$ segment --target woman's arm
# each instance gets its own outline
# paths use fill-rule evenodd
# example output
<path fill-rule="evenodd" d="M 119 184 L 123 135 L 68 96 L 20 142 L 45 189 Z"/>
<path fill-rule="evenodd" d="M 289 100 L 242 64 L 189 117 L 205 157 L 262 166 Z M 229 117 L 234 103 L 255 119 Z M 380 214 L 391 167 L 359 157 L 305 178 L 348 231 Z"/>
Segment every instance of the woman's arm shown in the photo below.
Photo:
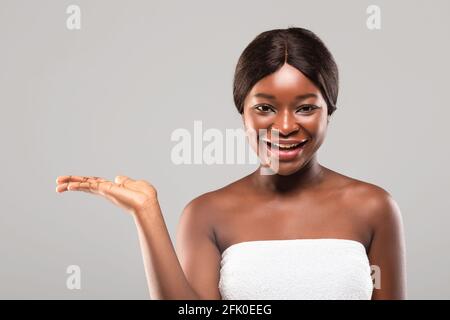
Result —
<path fill-rule="evenodd" d="M 142 180 L 134 180 L 124 176 L 117 176 L 114 183 L 98 177 L 62 176 L 57 179 L 57 192 L 72 191 L 82 191 L 102 196 L 127 211 L 132 215 L 137 226 L 145 270 L 151 299 L 187 299 L 191 300 L 205 298 L 214 298 L 218 296 L 215 292 L 213 296 L 208 293 L 196 292 L 193 287 L 200 289 L 206 284 L 202 277 L 192 277 L 193 285 L 187 279 L 179 261 L 168 232 L 157 198 L 156 191 L 152 185 Z M 209 236 L 200 234 L 204 229 L 195 226 L 203 226 L 192 219 L 195 215 L 194 213 L 184 214 L 184 222 L 181 226 L 188 250 L 183 251 L 183 255 L 186 261 L 190 261 L 189 266 L 190 275 L 196 272 L 207 274 L 217 274 L 218 270 L 206 270 L 209 266 L 217 265 L 217 261 L 212 264 L 201 264 L 209 258 L 217 256 L 217 250 L 208 242 Z M 193 261 L 188 255 L 203 254 L 206 260 Z M 217 287 L 217 283 L 208 283 L 209 288 Z"/>
<path fill-rule="evenodd" d="M 214 228 L 214 213 L 218 211 L 217 205 L 214 205 L 215 199 L 208 194 L 204 194 L 190 202 L 185 208 L 180 218 L 180 222 L 178 226 L 176 243 L 177 251 L 184 272 L 189 282 L 202 299 L 222 299 L 218 286 L 220 278 L 220 271 L 221 253 L 217 246 Z"/>
<path fill-rule="evenodd" d="M 215 244 L 209 222 L 202 209 L 201 200 L 197 199 L 190 202 L 183 211 L 177 231 L 177 248 L 179 260 L 173 246 L 159 206 L 156 202 L 146 209 L 135 215 L 135 219 L 138 229 L 150 295 L 154 299 L 184 299 L 188 300 L 199 299 L 221 299 L 218 287 L 220 260 L 220 254 Z"/>
<path fill-rule="evenodd" d="M 183 299 L 190 300 L 199 299 L 198 295 L 192 288 L 188 282 L 182 269 L 176 254 L 163 218 L 158 202 L 156 200 L 152 205 L 134 215 L 139 237 L 142 255 L 151 299 L 159 300 L 162 299 Z"/>
<path fill-rule="evenodd" d="M 403 224 L 400 209 L 390 194 L 381 189 L 369 204 L 372 212 L 373 230 L 373 235 L 368 256 L 373 270 L 375 282 L 372 296 L 372 300 L 402 299 L 406 299 L 406 261 L 405 242 L 403 232 Z"/>

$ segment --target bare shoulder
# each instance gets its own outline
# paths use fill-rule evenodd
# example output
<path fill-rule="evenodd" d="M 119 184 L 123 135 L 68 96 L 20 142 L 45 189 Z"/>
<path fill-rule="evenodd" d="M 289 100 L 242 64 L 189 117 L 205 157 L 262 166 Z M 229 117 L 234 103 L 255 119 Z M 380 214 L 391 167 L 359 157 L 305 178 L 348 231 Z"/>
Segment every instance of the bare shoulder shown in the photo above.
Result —
<path fill-rule="evenodd" d="M 351 178 L 345 177 L 344 179 L 346 187 L 343 192 L 346 203 L 350 205 L 346 208 L 355 208 L 353 211 L 364 225 L 370 228 L 370 240 L 366 248 L 371 267 L 375 265 L 374 273 L 376 281 L 372 297 L 372 299 L 404 299 L 406 296 L 406 253 L 402 217 L 399 207 L 391 194 L 383 188 L 374 184 Z"/>
<path fill-rule="evenodd" d="M 344 201 L 366 217 L 368 221 L 375 227 L 381 224 L 400 218 L 400 211 L 396 202 L 391 194 L 385 189 L 375 184 L 353 178 L 338 173 L 342 187 L 342 198 Z"/>
<path fill-rule="evenodd" d="M 242 194 L 246 191 L 245 182 L 246 177 L 245 177 L 214 190 L 210 191 L 200 195 L 188 202 L 183 211 L 183 214 L 197 215 L 205 220 L 213 221 L 211 220 L 220 213 L 235 209 L 239 204 L 239 199 L 242 199 Z"/>

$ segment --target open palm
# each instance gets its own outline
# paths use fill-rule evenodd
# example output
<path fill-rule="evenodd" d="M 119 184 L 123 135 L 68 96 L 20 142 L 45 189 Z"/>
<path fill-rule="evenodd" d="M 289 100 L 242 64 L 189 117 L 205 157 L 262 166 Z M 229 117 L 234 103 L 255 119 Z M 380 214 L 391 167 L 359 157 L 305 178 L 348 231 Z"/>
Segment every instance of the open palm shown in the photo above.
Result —
<path fill-rule="evenodd" d="M 67 191 L 82 191 L 101 196 L 109 200 L 130 213 L 135 214 L 145 209 L 157 201 L 157 193 L 155 188 L 149 183 L 143 180 L 134 180 L 125 176 L 115 176 L 115 183 L 99 177 L 91 176 L 58 176 L 56 180 L 57 185 L 56 192 L 61 193 Z"/>

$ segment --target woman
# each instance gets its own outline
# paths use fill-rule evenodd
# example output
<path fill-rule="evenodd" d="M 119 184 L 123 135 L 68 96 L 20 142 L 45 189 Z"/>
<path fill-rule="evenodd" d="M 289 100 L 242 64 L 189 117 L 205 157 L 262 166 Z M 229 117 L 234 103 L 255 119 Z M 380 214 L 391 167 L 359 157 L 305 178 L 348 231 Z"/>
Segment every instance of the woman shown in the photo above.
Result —
<path fill-rule="evenodd" d="M 342 175 L 319 164 L 317 158 L 317 151 L 324 140 L 331 114 L 335 111 L 338 92 L 338 71 L 332 55 L 316 35 L 305 29 L 293 27 L 263 32 L 248 45 L 238 61 L 234 78 L 234 101 L 249 135 L 250 143 L 261 159 L 261 165 L 255 172 L 220 189 L 199 196 L 186 206 L 181 216 L 177 232 L 176 252 L 169 235 L 158 202 L 156 189 L 148 182 L 117 175 L 114 183 L 98 177 L 58 176 L 56 192 L 83 191 L 103 196 L 132 214 L 137 225 L 150 294 L 152 299 L 405 299 L 406 295 L 405 251 L 401 213 L 396 203 L 388 192 L 378 186 Z"/>

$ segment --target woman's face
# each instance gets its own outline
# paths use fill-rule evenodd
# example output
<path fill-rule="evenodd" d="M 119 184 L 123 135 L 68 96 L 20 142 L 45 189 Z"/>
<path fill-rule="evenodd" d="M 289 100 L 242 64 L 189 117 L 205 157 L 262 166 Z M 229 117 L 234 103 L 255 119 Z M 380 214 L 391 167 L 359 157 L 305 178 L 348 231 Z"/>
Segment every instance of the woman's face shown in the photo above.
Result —
<path fill-rule="evenodd" d="M 301 169 L 313 156 L 322 143 L 325 137 L 329 118 L 327 114 L 327 105 L 318 88 L 305 76 L 300 71 L 288 64 L 284 64 L 281 68 L 274 73 L 263 78 L 254 85 L 244 101 L 243 121 L 249 137 L 250 143 L 261 160 L 263 166 L 270 166 L 273 172 L 283 175 L 289 175 Z"/>

